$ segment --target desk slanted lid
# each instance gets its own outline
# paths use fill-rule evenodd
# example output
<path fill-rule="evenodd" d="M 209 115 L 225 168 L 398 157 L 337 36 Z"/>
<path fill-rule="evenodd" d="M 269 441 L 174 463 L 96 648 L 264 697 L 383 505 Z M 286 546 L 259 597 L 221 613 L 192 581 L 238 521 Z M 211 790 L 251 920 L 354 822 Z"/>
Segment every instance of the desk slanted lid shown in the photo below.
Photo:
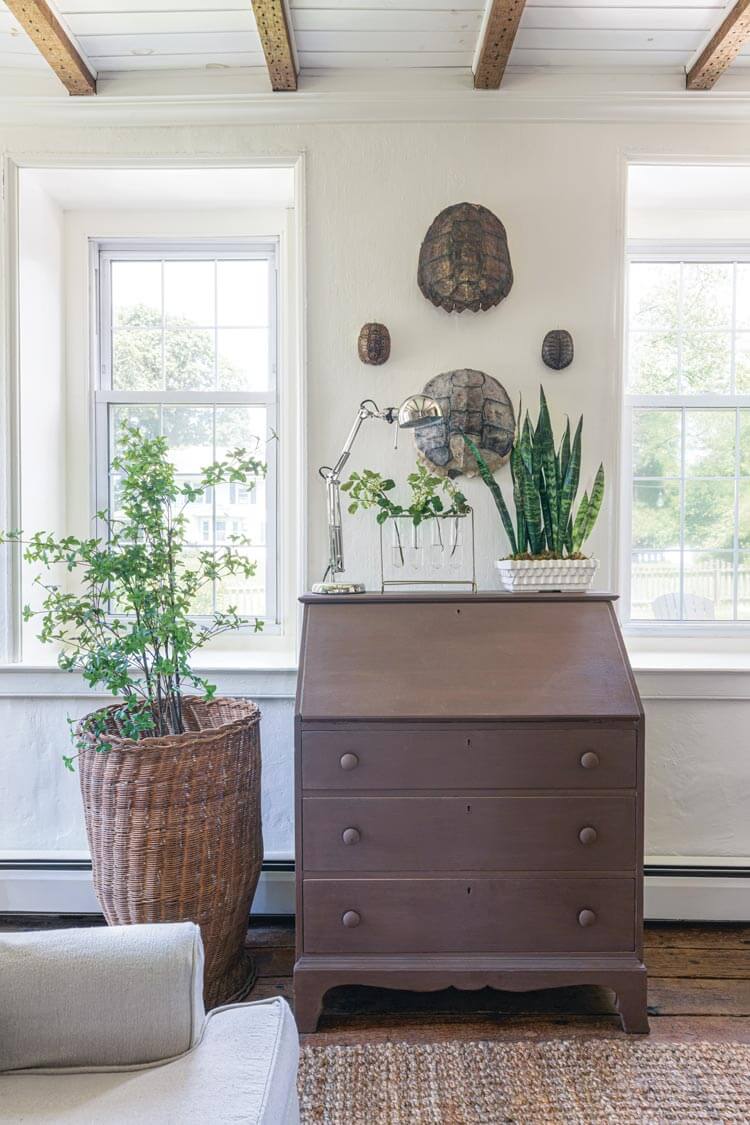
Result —
<path fill-rule="evenodd" d="M 601 719 L 636 720 L 643 714 L 610 596 L 451 594 L 394 594 L 339 597 L 307 596 L 297 704 L 298 715 L 308 721 L 347 720 L 499 720 Z"/>

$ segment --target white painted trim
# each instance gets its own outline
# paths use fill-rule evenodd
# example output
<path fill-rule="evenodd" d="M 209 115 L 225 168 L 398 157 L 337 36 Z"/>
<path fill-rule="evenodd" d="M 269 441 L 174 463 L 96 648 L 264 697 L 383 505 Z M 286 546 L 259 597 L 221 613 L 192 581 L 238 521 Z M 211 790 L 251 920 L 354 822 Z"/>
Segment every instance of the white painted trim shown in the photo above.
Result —
<path fill-rule="evenodd" d="M 26 869 L 22 870 L 0 870 L 0 913 L 102 913 L 95 895 L 91 872 L 87 870 L 60 870 Z M 293 914 L 295 908 L 294 871 L 262 871 L 252 907 L 253 914 Z"/>
<path fill-rule="evenodd" d="M 111 72 L 100 75 L 98 97 L 73 99 L 51 94 L 46 75 L 0 78 L 0 124 L 139 125 L 277 123 L 538 121 L 746 122 L 750 101 L 750 75 L 745 67 L 722 77 L 720 87 L 707 93 L 685 90 L 684 69 L 540 67 L 509 66 L 500 91 L 475 91 L 470 66 L 440 69 L 372 71 L 345 70 L 303 71 L 299 90 L 289 95 L 270 92 L 265 70 L 237 68 L 223 74 L 192 70 L 165 72 Z"/>
<path fill-rule="evenodd" d="M 3 156 L 0 171 L 2 179 L 0 237 L 0 297 L 2 304 L 0 321 L 0 529 L 18 528 L 20 513 L 20 477 L 14 468 L 20 460 L 20 426 L 18 296 L 18 179 L 16 166 L 7 156 Z M 19 545 L 5 545 L 0 550 L 0 659 L 18 660 L 21 652 L 21 626 L 19 614 L 15 610 L 20 598 L 21 550 Z"/>
<path fill-rule="evenodd" d="M 725 921 L 730 922 L 750 922 L 750 879 L 739 878 L 667 876 L 647 876 L 645 880 L 644 899 L 644 912 L 646 920 L 701 922 Z"/>
<path fill-rule="evenodd" d="M 216 168 L 291 168 L 295 178 L 295 202 L 286 228 L 279 232 L 282 294 L 282 318 L 279 396 L 286 399 L 282 415 L 289 420 L 289 440 L 284 442 L 278 474 L 282 483 L 280 534 L 283 574 L 279 575 L 279 602 L 288 626 L 278 639 L 267 629 L 268 645 L 254 637 L 256 651 L 244 652 L 233 637 L 226 640 L 227 649 L 208 649 L 194 665 L 196 670 L 245 672 L 286 669 L 296 660 L 301 628 L 301 608 L 296 600 L 299 591 L 306 589 L 307 555 L 306 447 L 305 443 L 307 308 L 305 154 L 299 150 L 283 156 L 227 157 L 216 155 L 177 156 L 131 155 L 82 155 L 78 153 L 5 153 L 2 157 L 4 200 L 0 238 L 0 293 L 6 313 L 9 305 L 2 281 L 16 276 L 14 249 L 17 232 L 16 188 L 19 169 Z M 9 480 L 18 483 L 20 454 L 13 442 L 14 428 L 12 411 L 6 418 L 4 403 L 17 404 L 17 364 L 9 362 L 17 348 L 17 331 L 0 317 L 0 529 L 16 525 L 12 511 L 3 511 L 3 489 Z M 20 617 L 20 550 L 16 555 L 10 578 L 3 573 L 3 563 L 11 554 L 6 546 L 0 552 L 0 681 L 5 662 L 22 661 Z M 254 694 L 252 689 L 239 685 L 236 694 Z M 90 695 L 83 685 L 76 695 Z M 59 694 L 44 690 L 33 694 Z"/>
<path fill-rule="evenodd" d="M 662 664 L 649 665 L 649 655 L 643 654 L 644 666 L 636 667 L 636 679 L 642 698 L 647 701 L 683 700 L 698 701 L 750 701 L 750 667 L 724 668 L 711 667 L 711 655 L 701 657 L 701 662 L 692 667 L 674 667 L 677 658 L 665 653 Z M 294 699 L 296 690 L 297 668 L 287 664 L 274 667 L 264 657 L 254 665 L 246 654 L 237 653 L 235 661 L 223 656 L 213 664 L 195 663 L 195 669 L 215 682 L 221 694 L 247 696 L 257 699 Z M 80 674 L 65 672 L 53 666 L 0 665 L 0 698 L 57 698 L 101 700 L 110 698 L 87 687 Z"/>
<path fill-rule="evenodd" d="M 223 663 L 217 667 L 208 667 L 195 662 L 192 668 L 216 684 L 218 694 L 234 696 L 251 696 L 255 699 L 293 699 L 296 692 L 297 669 L 289 666 L 253 668 L 246 656 L 233 667 Z M 36 667 L 17 664 L 0 666 L 0 698 L 42 698 L 108 700 L 112 698 L 104 692 L 89 688 L 79 673 L 69 673 L 54 667 Z"/>

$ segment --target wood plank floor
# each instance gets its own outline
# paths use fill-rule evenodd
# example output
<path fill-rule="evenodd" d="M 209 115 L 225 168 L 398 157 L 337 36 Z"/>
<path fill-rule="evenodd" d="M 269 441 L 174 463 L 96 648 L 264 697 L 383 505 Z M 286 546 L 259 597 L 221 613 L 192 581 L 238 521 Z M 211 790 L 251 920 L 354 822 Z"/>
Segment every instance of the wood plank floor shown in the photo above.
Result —
<path fill-rule="evenodd" d="M 593 987 L 571 988 L 519 994 L 492 991 L 462 992 L 451 989 L 434 993 L 414 993 L 349 986 L 330 992 L 317 1034 L 302 1037 L 313 1044 L 343 1044 L 398 1039 L 417 1043 L 450 1039 L 532 1039 L 622 1035 L 609 990 Z M 710 925 L 652 924 L 646 926 L 645 959 L 649 974 L 649 1007 L 652 1038 L 664 1040 L 750 1041 L 750 926 L 723 924 Z M 280 994 L 293 1003 L 294 930 L 292 925 L 252 926 L 248 933 L 248 945 L 255 954 L 259 978 L 250 999 Z"/>
<path fill-rule="evenodd" d="M 622 1035 L 609 990 L 592 987 L 570 988 L 518 994 L 491 991 L 463 992 L 451 989 L 433 993 L 415 993 L 359 987 L 334 989 L 328 996 L 318 1032 L 302 1039 L 317 1044 L 346 1044 L 398 1039 L 417 1043 L 450 1039 L 539 1039 L 590 1036 L 610 1037 Z M 750 925 L 718 924 L 713 925 L 647 924 L 645 934 L 645 959 L 649 974 L 649 1006 L 653 1039 L 691 1041 L 750 1041 Z M 281 994 L 293 1004 L 294 929 L 292 920 L 271 925 L 255 923 L 248 931 L 247 943 L 256 958 L 258 978 L 250 1000 Z M 14 922 L 13 918 L 0 919 L 0 930 L 58 928 L 68 925 L 103 924 L 96 918 L 41 918 L 37 916 Z"/>

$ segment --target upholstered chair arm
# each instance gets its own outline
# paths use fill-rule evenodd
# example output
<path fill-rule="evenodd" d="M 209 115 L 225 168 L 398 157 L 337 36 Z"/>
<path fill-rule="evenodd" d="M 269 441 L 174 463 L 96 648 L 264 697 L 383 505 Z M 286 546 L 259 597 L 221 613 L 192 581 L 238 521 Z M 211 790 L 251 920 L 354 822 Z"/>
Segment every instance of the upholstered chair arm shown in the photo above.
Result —
<path fill-rule="evenodd" d="M 18 933 L 0 933 L 0 1071 L 33 1068 L 101 1067 L 138 1066 L 180 1055 L 199 1041 L 205 1017 L 203 1002 L 203 949 L 198 926 L 188 923 L 102 927 Z"/>

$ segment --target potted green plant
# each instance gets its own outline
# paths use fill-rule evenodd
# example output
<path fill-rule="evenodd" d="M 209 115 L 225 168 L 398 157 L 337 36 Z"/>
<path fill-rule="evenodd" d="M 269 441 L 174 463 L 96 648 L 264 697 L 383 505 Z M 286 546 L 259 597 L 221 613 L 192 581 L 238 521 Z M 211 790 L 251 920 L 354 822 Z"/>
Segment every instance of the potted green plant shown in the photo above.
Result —
<path fill-rule="evenodd" d="M 584 590 L 590 586 L 598 566 L 597 560 L 583 554 L 582 549 L 596 523 L 604 497 L 604 469 L 600 463 L 590 493 L 586 490 L 576 508 L 580 479 L 583 417 L 579 420 L 572 438 L 569 418 L 559 446 L 555 441 L 544 390 L 540 387 L 540 407 L 537 422 L 533 424 L 527 411 L 521 424 L 520 417 L 510 459 L 515 524 L 512 519 L 501 488 L 474 442 L 464 434 L 464 440 L 476 461 L 480 475 L 491 492 L 510 545 L 510 554 L 495 563 L 503 587 L 509 591 Z"/>
<path fill-rule="evenodd" d="M 445 547 L 455 550 L 458 522 L 472 513 L 464 495 L 449 478 L 437 476 L 421 464 L 406 478 L 409 489 L 409 503 L 405 506 L 392 499 L 391 494 L 396 487 L 395 481 L 373 470 L 365 469 L 361 473 L 353 472 L 341 488 L 350 495 L 349 513 L 353 514 L 361 510 L 376 509 L 376 521 L 381 526 L 390 520 L 394 531 L 393 549 L 397 567 L 404 567 L 406 551 L 418 552 L 420 545 L 420 527 L 429 522 L 435 530 L 436 546 L 441 550 Z M 444 544 L 441 524 L 449 520 L 453 520 L 453 544 Z M 405 543 L 404 536 L 410 530 L 410 543 Z"/>
<path fill-rule="evenodd" d="M 40 639 L 57 647 L 60 668 L 79 671 L 89 686 L 104 690 L 118 701 L 72 724 L 74 751 L 64 759 L 69 770 L 77 759 L 96 893 L 109 924 L 188 920 L 200 924 L 206 953 L 205 1000 L 211 1006 L 245 994 L 253 980 L 252 966 L 243 949 L 248 914 L 262 862 L 259 709 L 247 699 L 216 698 L 215 687 L 190 668 L 191 655 L 221 633 L 249 626 L 257 631 L 263 623 L 242 618 L 235 609 L 195 616 L 202 589 L 228 576 L 250 579 L 256 568 L 239 539 L 221 552 L 188 550 L 186 507 L 223 482 L 239 482 L 250 487 L 266 467 L 253 454 L 239 448 L 186 484 L 178 478 L 163 437 L 147 437 L 135 427 L 123 427 L 112 469 L 119 476 L 117 510 L 97 512 L 103 535 L 84 539 L 38 533 L 25 540 L 20 531 L 0 535 L 0 541 L 22 542 L 26 560 L 48 568 L 63 566 L 71 574 L 67 587 L 36 577 L 43 591 L 40 609 L 24 608 L 24 618 L 41 617 Z"/>

